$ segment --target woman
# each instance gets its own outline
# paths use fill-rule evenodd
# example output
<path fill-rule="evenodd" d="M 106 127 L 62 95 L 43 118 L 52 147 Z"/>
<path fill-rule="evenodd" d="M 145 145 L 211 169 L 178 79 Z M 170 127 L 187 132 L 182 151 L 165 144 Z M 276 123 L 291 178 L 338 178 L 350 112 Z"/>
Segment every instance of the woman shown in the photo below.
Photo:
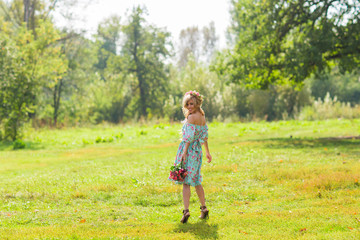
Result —
<path fill-rule="evenodd" d="M 202 162 L 202 144 L 204 144 L 206 152 L 206 157 L 209 163 L 211 162 L 212 158 L 210 154 L 207 140 L 208 138 L 208 129 L 205 118 L 205 114 L 201 107 L 203 100 L 202 95 L 195 91 L 188 91 L 183 98 L 183 106 L 182 108 L 185 118 L 184 124 L 182 128 L 182 141 L 179 146 L 174 165 L 178 165 L 183 161 L 184 168 L 186 169 L 188 174 L 183 181 L 176 181 L 169 177 L 169 180 L 171 180 L 178 184 L 183 184 L 183 202 L 184 206 L 183 215 L 181 222 L 186 223 L 190 216 L 189 207 L 190 195 L 191 193 L 190 186 L 194 186 L 200 201 L 201 207 L 200 206 L 201 212 L 200 218 L 204 219 L 208 217 L 209 211 L 205 204 L 205 197 L 204 190 L 201 184 L 202 178 L 200 171 Z"/>

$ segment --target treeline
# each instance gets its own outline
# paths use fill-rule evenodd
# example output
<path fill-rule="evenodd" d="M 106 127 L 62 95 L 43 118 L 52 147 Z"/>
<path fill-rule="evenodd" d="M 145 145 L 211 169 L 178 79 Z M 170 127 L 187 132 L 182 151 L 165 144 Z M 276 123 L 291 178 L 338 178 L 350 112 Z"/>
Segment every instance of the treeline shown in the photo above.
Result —
<path fill-rule="evenodd" d="M 292 68 L 297 65 L 302 66 L 312 61 L 302 54 L 300 60 L 296 58 L 296 53 L 290 52 L 297 60 L 281 59 L 284 46 L 264 40 L 268 34 L 265 21 L 260 23 L 251 22 L 254 18 L 244 19 L 240 12 L 246 7 L 255 6 L 253 14 L 266 18 L 268 11 L 255 11 L 261 7 L 252 1 L 232 1 L 233 22 L 229 23 L 229 48 L 220 50 L 218 46 L 218 37 L 213 23 L 201 28 L 195 26 L 186 28 L 182 31 L 176 44 L 172 42 L 170 33 L 146 21 L 147 9 L 137 5 L 125 16 L 111 16 L 99 24 L 95 35 L 90 38 L 86 37 L 85 33 L 76 31 L 70 27 L 57 28 L 51 14 L 60 6 L 66 6 L 66 1 L 19 0 L 7 1 L 0 1 L 0 139 L 14 140 L 21 137 L 21 129 L 27 121 L 36 127 L 49 126 L 73 126 L 81 124 L 96 124 L 104 122 L 125 123 L 130 121 L 158 119 L 169 121 L 182 120 L 181 101 L 184 92 L 195 89 L 205 96 L 204 109 L 209 120 L 227 121 L 249 120 L 273 120 L 297 118 L 311 119 L 316 117 L 316 105 L 325 104 L 318 99 L 330 99 L 333 107 L 339 102 L 349 102 L 346 106 L 352 109 L 360 102 L 360 89 L 357 59 L 358 44 L 352 43 L 353 53 L 352 68 L 345 69 L 337 62 L 336 55 L 318 68 L 319 63 L 313 62 L 313 68 Z M 296 48 L 299 41 L 288 35 L 285 44 L 289 53 L 292 43 Z M 348 117 L 360 116 L 360 111 L 354 110 Z M 352 33 L 358 37 L 360 32 L 353 28 Z M 282 62 L 283 70 L 274 68 Z M 323 22 L 318 22 L 314 25 L 322 28 Z M 321 56 L 327 53 L 321 49 Z M 296 30 L 300 25 L 293 25 Z M 284 4 L 284 8 L 291 6 Z"/>

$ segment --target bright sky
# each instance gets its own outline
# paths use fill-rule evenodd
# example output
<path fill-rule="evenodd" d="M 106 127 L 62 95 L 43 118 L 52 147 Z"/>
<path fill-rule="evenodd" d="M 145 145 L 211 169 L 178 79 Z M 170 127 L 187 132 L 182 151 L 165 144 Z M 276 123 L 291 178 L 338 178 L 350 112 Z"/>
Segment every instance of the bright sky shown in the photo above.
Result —
<path fill-rule="evenodd" d="M 77 9 L 76 12 L 84 20 L 77 25 L 82 25 L 78 28 L 84 28 L 91 34 L 96 33 L 98 23 L 108 16 L 115 14 L 122 16 L 123 20 L 127 10 L 132 8 L 135 5 L 145 5 L 148 11 L 148 16 L 146 16 L 146 20 L 150 23 L 158 27 L 166 27 L 167 31 L 171 32 L 173 41 L 177 41 L 181 30 L 191 26 L 197 26 L 201 28 L 214 20 L 216 32 L 219 37 L 219 43 L 221 47 L 225 47 L 226 43 L 225 34 L 226 29 L 230 22 L 229 7 L 230 7 L 229 0 L 94 0 L 91 5 L 86 8 Z"/>

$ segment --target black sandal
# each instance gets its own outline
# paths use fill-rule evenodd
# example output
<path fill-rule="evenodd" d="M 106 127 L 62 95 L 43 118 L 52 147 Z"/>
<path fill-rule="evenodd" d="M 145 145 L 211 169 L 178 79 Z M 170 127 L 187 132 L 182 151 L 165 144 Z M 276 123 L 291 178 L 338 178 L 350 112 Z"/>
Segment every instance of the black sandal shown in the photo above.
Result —
<path fill-rule="evenodd" d="M 200 219 L 204 219 L 209 218 L 209 211 L 206 206 L 202 206 L 200 207 L 201 211 Z"/>
<path fill-rule="evenodd" d="M 190 215 L 189 209 L 185 209 L 187 210 L 183 210 L 183 216 L 180 222 L 184 224 L 187 223 L 188 219 L 189 219 Z"/>

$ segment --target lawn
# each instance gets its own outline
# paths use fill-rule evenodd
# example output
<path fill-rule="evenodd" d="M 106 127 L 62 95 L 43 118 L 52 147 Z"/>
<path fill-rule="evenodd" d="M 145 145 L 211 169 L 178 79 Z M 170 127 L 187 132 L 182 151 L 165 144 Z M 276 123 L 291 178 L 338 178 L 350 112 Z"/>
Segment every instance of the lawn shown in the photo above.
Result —
<path fill-rule="evenodd" d="M 360 135 L 360 119 L 354 120 L 261 122 L 257 123 L 220 123 L 214 122 L 209 124 L 209 145 L 214 161 L 209 164 L 204 161 L 202 171 L 207 202 L 211 218 L 205 222 L 197 218 L 200 214 L 198 199 L 193 187 L 190 208 L 191 216 L 187 224 L 180 224 L 182 205 L 181 187 L 167 180 L 169 168 L 173 163 L 179 142 L 181 124 L 98 126 L 86 128 L 27 130 L 25 137 L 26 149 L 13 150 L 10 143 L 0 143 L 0 239 L 360 239 L 360 140 L 344 137 Z"/>

